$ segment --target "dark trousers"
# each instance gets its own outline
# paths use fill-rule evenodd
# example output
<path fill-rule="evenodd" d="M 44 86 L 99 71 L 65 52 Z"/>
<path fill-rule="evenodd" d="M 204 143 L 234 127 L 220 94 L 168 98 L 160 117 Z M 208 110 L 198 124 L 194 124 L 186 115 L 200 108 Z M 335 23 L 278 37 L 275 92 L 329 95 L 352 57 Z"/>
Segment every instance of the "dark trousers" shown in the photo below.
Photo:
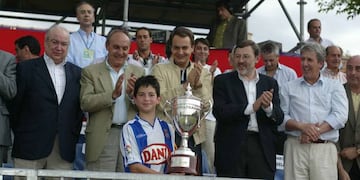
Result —
<path fill-rule="evenodd" d="M 0 167 L 2 167 L 2 164 L 7 162 L 8 152 L 8 146 L 4 146 L 0 145 Z"/>
<path fill-rule="evenodd" d="M 356 158 L 353 162 L 352 168 L 351 168 L 349 172 L 349 177 L 350 175 L 351 180 L 360 180 L 360 172 L 359 167 L 357 163 Z"/>
<path fill-rule="evenodd" d="M 235 161 L 231 161 L 234 163 L 230 166 L 225 168 L 216 166 L 217 174 L 220 177 L 225 177 L 248 178 L 255 178 L 260 179 L 273 180 L 275 172 L 271 169 L 267 162 L 261 146 L 258 133 L 252 132 L 248 132 L 246 137 L 244 141 L 241 145 L 241 151 L 237 153 L 239 153 L 239 159 Z M 220 152 L 223 153 L 228 153 L 226 152 Z"/>
<path fill-rule="evenodd" d="M 197 171 L 200 176 L 202 176 L 202 153 L 201 144 L 195 145 L 195 142 L 193 136 L 190 136 L 188 140 L 188 146 L 195 154 L 197 158 Z M 175 137 L 175 141 L 177 146 L 180 147 L 181 141 L 181 136 L 176 133 Z"/>
<path fill-rule="evenodd" d="M 277 137 L 276 146 L 276 154 L 280 155 L 284 155 L 284 144 L 287 138 L 287 135 L 283 132 L 279 132 L 281 131 L 277 132 L 276 133 L 276 139 Z"/>

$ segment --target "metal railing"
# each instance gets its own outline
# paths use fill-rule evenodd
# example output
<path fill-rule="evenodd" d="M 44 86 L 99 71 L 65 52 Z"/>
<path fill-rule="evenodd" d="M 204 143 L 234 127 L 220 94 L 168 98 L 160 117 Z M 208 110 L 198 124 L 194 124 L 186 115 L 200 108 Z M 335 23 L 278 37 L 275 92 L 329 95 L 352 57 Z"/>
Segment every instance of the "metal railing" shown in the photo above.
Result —
<path fill-rule="evenodd" d="M 66 178 L 75 178 L 88 179 L 86 180 L 93 179 L 108 179 L 131 180 L 145 180 L 143 179 L 150 180 L 222 180 L 237 179 L 241 178 L 227 178 L 206 176 L 195 176 L 173 175 L 160 175 L 150 174 L 128 173 L 102 172 L 90 171 L 84 171 L 62 170 L 45 170 L 41 169 L 37 170 L 33 169 L 28 169 L 6 168 L 0 168 L 0 180 L 4 180 L 4 176 L 22 176 L 27 178 L 27 180 L 38 180 L 38 178 L 48 177 L 52 177 L 59 178 L 62 180 Z M 242 178 L 240 180 L 246 180 Z"/>

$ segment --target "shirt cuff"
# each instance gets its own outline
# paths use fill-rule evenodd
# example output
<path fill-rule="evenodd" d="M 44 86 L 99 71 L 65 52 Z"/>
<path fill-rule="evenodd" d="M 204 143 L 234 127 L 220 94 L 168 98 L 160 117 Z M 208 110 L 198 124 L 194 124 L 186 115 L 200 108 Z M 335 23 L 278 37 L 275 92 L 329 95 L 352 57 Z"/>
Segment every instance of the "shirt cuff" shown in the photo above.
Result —
<path fill-rule="evenodd" d="M 272 115 L 273 107 L 272 101 L 269 106 L 266 108 L 262 108 L 266 113 L 267 117 L 270 117 Z"/>

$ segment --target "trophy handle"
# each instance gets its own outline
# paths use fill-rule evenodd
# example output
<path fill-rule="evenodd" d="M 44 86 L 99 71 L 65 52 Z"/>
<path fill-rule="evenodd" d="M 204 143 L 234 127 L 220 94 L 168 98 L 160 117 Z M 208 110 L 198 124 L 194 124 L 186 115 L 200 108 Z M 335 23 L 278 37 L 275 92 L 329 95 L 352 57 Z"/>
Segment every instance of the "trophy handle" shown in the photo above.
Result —
<path fill-rule="evenodd" d="M 172 120 L 172 117 L 168 114 L 167 110 L 167 106 L 170 106 L 171 108 L 171 102 L 168 100 L 167 99 L 164 105 L 164 112 L 167 117 L 171 120 Z"/>
<path fill-rule="evenodd" d="M 200 122 L 205 119 L 206 116 L 210 114 L 212 110 L 213 104 L 211 100 L 208 101 L 210 106 L 209 105 L 209 110 L 205 113 L 204 114 L 200 119 L 198 122 L 198 125 L 196 126 L 200 127 Z"/>

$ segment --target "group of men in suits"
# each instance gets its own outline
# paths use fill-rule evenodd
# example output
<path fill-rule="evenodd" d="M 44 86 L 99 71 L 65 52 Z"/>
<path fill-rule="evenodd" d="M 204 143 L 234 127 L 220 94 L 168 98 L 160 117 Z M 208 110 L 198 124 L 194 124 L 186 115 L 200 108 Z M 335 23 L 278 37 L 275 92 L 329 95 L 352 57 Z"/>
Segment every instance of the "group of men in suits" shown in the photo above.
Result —
<path fill-rule="evenodd" d="M 301 54 L 303 77 L 285 85 L 279 90 L 277 81 L 256 71 L 255 65 L 258 61 L 259 49 L 255 42 L 247 39 L 236 46 L 232 52 L 232 56 L 236 70 L 217 76 L 214 80 L 213 98 L 214 102 L 213 112 L 217 120 L 215 138 L 215 165 L 218 176 L 243 177 L 273 179 L 275 170 L 275 144 L 277 127 L 284 122 L 288 135 L 288 139 L 285 145 L 285 156 L 294 158 L 285 158 L 285 178 L 290 179 L 302 176 L 330 179 L 337 177 L 336 171 L 337 155 L 335 144 L 339 139 L 338 130 L 345 126 L 340 132 L 340 154 L 346 171 L 350 173 L 350 177 L 359 177 L 359 169 L 358 165 L 360 149 L 356 130 L 357 126 L 359 97 L 360 58 L 356 55 L 350 59 L 347 66 L 348 83 L 345 87 L 346 91 L 338 84 L 322 77 L 319 73 L 324 61 L 322 52 L 318 45 L 310 44 L 303 47 Z M 69 44 L 69 32 L 61 26 L 53 26 L 46 32 L 44 56 L 17 64 L 15 77 L 15 59 L 0 51 L 0 82 L 0 105 L 1 115 L 0 128 L 8 128 L 0 130 L 0 161 L 10 142 L 9 112 L 4 103 L 15 96 L 11 110 L 15 113 L 11 123 L 14 133 L 13 158 L 15 167 L 24 168 L 71 169 L 75 154 L 75 146 L 79 136 L 83 111 L 89 112 L 89 120 L 86 132 L 87 140 L 86 151 L 87 169 L 99 171 L 123 171 L 119 140 L 123 125 L 136 114 L 136 107 L 131 103 L 134 84 L 137 78 L 145 74 L 144 69 L 127 63 L 131 39 L 127 31 L 115 28 L 109 32 L 105 44 L 108 54 L 101 63 L 91 65 L 82 69 L 69 62 L 65 61 Z M 188 82 L 196 93 L 205 100 L 211 99 L 206 92 L 211 83 L 210 75 L 199 66 L 190 62 L 190 56 L 194 46 L 192 32 L 180 26 L 172 36 L 172 47 L 174 60 L 168 64 L 156 65 L 152 71 L 161 84 L 161 96 L 166 100 L 183 93 Z M 311 161 L 302 156 L 305 153 L 318 157 Z M 306 150 L 310 146 L 319 150 L 316 155 Z M 193 146 L 200 140 L 201 136 L 194 135 Z M 329 93 L 321 95 L 313 90 L 325 90 Z M 327 169 L 311 168 L 318 165 L 324 166 L 329 164 Z M 324 165 L 315 159 L 327 159 Z M 300 171 L 306 168 L 310 171 Z"/>
<path fill-rule="evenodd" d="M 3 115 L 1 123 L 8 123 L 0 126 L 10 128 L 5 102 L 15 96 L 11 107 L 14 115 L 11 124 L 14 134 L 14 141 L 12 153 L 14 160 L 14 167 L 19 168 L 46 169 L 55 169 L 72 170 L 75 156 L 75 147 L 78 140 L 84 111 L 89 112 L 89 122 L 86 132 L 87 137 L 86 156 L 87 170 L 106 171 L 122 171 L 122 159 L 119 148 L 120 137 L 122 125 L 126 123 L 129 118 L 135 116 L 135 109 L 131 103 L 133 87 L 137 77 L 143 76 L 145 72 L 143 68 L 128 64 L 126 62 L 130 46 L 131 39 L 127 31 L 121 28 L 112 30 L 109 34 L 106 41 L 106 48 L 109 53 L 101 63 L 91 65 L 83 69 L 83 74 L 80 67 L 65 61 L 70 41 L 69 33 L 65 28 L 55 25 L 46 32 L 45 39 L 45 54 L 41 57 L 24 61 L 15 65 L 15 58 L 6 58 L 2 56 L 3 69 L 1 88 L 3 92 L 1 98 L 3 102 L 1 108 Z M 8 136 L 1 136 L 1 145 L 10 146 L 10 129 L 4 129 L 3 133 Z M 5 154 L 7 150 L 1 146 L 0 150 Z M 15 68 L 16 66 L 16 83 L 15 80 Z"/>

